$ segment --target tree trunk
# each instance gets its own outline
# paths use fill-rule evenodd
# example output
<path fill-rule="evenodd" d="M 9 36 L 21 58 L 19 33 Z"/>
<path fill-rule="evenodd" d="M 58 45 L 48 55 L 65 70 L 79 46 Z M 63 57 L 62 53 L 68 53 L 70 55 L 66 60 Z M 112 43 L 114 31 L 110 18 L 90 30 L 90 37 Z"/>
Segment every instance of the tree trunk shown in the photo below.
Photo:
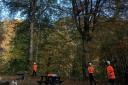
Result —
<path fill-rule="evenodd" d="M 30 43 L 29 56 L 29 61 L 32 62 L 33 58 L 33 47 L 34 43 L 33 42 L 34 36 L 33 35 L 34 27 L 35 13 L 35 2 L 37 1 L 33 0 L 30 0 Z"/>
<path fill-rule="evenodd" d="M 33 57 L 33 33 L 34 23 L 32 21 L 30 24 L 30 47 L 29 54 L 30 52 L 29 60 L 32 61 Z"/>
<path fill-rule="evenodd" d="M 88 42 L 87 39 L 88 41 L 88 36 L 84 34 L 80 37 L 82 37 L 81 42 L 82 40 L 82 52 L 83 50 L 82 55 L 82 62 L 83 76 L 85 78 L 87 78 L 87 65 L 89 61 L 89 58 L 88 54 L 89 56 L 89 51 L 87 50 L 89 50 L 88 46 Z"/>
<path fill-rule="evenodd" d="M 41 35 L 40 30 L 39 28 L 36 33 L 36 37 L 35 35 L 36 39 L 35 38 L 36 42 L 35 41 L 36 45 L 35 56 L 35 60 L 37 63 L 38 59 L 39 47 L 40 37 L 40 33 Z"/>
<path fill-rule="evenodd" d="M 91 0 L 92 1 L 88 0 L 82 0 L 84 1 L 78 0 L 72 0 L 73 12 L 73 16 L 76 26 L 76 27 L 78 30 L 81 36 L 82 40 L 82 47 L 83 51 L 82 55 L 81 59 L 82 57 L 81 63 L 82 61 L 81 65 L 82 63 L 82 69 L 86 68 L 85 69 L 85 73 L 84 70 L 83 71 L 83 77 L 85 77 L 85 74 L 87 67 L 87 62 L 90 62 L 88 61 L 89 59 L 89 55 L 88 57 L 89 53 L 88 49 L 89 51 L 88 43 L 89 43 L 91 39 L 90 35 L 90 31 L 93 31 L 93 29 L 90 29 L 94 27 L 89 28 L 91 27 L 89 26 L 92 26 L 96 21 L 96 17 L 99 15 L 97 15 L 99 11 L 100 7 L 99 8 L 101 1 L 102 0 L 96 0 L 96 4 L 94 5 L 93 5 L 93 1 Z M 91 10 L 90 8 L 91 5 Z M 94 9 L 93 7 L 94 6 Z"/>
<path fill-rule="evenodd" d="M 87 59 L 86 61 L 87 57 L 86 59 L 87 56 L 85 54 L 87 53 L 85 47 L 85 43 L 86 45 L 85 41 L 86 42 L 83 36 L 82 41 L 82 52 L 83 50 L 82 55 L 82 68 L 83 78 L 86 77 L 87 64 Z"/>

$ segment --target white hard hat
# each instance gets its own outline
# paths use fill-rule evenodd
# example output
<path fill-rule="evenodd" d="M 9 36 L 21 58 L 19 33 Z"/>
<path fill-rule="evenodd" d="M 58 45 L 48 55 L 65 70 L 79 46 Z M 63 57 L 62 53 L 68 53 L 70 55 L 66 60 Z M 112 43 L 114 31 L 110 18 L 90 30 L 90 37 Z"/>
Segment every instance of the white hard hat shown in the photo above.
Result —
<path fill-rule="evenodd" d="M 89 64 L 90 65 L 92 65 L 91 61 Z"/>
<path fill-rule="evenodd" d="M 33 63 L 36 64 L 36 62 Z"/>
<path fill-rule="evenodd" d="M 106 63 L 110 65 L 110 61 L 106 61 L 108 62 Z"/>

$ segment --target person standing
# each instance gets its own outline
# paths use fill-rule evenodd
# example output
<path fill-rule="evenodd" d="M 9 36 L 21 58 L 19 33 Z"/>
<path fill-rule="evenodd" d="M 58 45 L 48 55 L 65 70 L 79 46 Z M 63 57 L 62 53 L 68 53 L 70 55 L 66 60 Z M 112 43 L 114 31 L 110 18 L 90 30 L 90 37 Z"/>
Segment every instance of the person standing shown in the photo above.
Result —
<path fill-rule="evenodd" d="M 11 85 L 17 85 L 17 81 L 16 80 L 12 80 Z M 9 85 L 10 85 L 10 84 L 9 83 Z"/>
<path fill-rule="evenodd" d="M 36 62 L 34 62 L 33 67 L 33 77 L 36 77 L 37 73 L 37 66 Z"/>
<path fill-rule="evenodd" d="M 116 75 L 115 77 L 115 72 L 113 67 L 110 63 L 110 61 L 107 61 L 107 63 L 108 65 L 106 69 L 107 71 L 108 83 L 109 81 L 110 85 L 114 85 L 115 83 Z"/>
<path fill-rule="evenodd" d="M 88 70 L 89 77 L 90 85 L 94 85 L 92 84 L 96 85 L 96 82 L 94 78 L 94 66 L 93 68 L 92 63 L 89 63 Z"/>

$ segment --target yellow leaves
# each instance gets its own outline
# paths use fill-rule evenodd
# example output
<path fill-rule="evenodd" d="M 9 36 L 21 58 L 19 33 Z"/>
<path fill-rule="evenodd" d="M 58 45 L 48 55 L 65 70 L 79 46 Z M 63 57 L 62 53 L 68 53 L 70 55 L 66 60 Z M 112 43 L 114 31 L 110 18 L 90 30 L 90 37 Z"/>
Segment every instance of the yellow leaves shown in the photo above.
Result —
<path fill-rule="evenodd" d="M 13 47 L 12 40 L 14 39 L 15 35 L 15 30 L 14 30 L 16 26 L 21 22 L 17 20 L 10 21 L 8 20 L 4 20 L 6 21 L 3 21 L 4 29 L 5 29 L 5 33 L 3 35 L 4 39 L 1 44 L 1 46 L 4 50 L 4 52 L 2 54 L 3 57 L 6 62 L 12 58 L 12 55 L 10 51 L 11 51 Z"/>

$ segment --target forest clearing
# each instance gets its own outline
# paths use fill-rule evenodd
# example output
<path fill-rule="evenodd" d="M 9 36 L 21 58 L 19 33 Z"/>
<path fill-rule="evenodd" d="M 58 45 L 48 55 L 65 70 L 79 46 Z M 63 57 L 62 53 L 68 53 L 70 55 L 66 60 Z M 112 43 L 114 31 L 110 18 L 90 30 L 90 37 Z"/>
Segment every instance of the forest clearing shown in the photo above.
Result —
<path fill-rule="evenodd" d="M 128 0 L 0 0 L 0 63 L 0 85 L 5 85 L 5 83 L 8 85 L 69 85 L 108 85 L 106 84 L 115 85 L 128 85 Z"/>

